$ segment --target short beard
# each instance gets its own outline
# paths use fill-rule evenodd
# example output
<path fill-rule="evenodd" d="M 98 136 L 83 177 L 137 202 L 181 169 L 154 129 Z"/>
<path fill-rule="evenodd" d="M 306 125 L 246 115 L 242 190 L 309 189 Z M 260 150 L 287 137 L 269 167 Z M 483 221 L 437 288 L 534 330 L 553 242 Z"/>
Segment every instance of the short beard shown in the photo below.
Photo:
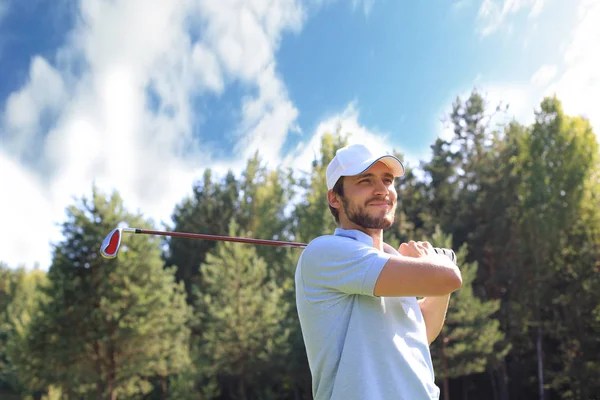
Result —
<path fill-rule="evenodd" d="M 394 206 L 386 216 L 380 217 L 373 217 L 360 208 L 351 206 L 346 198 L 342 197 L 342 202 L 345 214 L 349 221 L 353 222 L 353 223 L 366 229 L 387 229 L 391 227 L 394 222 L 395 207 Z M 388 214 L 391 214 L 391 219 L 385 219 Z"/>

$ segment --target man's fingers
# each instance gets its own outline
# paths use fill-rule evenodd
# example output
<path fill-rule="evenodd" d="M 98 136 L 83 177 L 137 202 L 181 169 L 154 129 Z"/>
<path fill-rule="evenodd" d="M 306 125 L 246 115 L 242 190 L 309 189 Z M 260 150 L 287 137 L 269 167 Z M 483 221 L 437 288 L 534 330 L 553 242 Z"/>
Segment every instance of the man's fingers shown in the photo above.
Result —
<path fill-rule="evenodd" d="M 401 255 L 411 257 L 417 257 L 418 255 L 418 251 L 414 244 L 412 245 L 411 246 L 411 242 L 407 243 L 402 243 L 399 248 L 398 251 Z"/>
<path fill-rule="evenodd" d="M 407 253 L 404 255 L 407 255 L 413 257 L 420 257 L 426 254 L 427 251 L 419 244 L 421 242 L 417 242 L 412 240 L 410 241 L 409 241 L 406 249 Z"/>
<path fill-rule="evenodd" d="M 412 240 L 407 243 L 403 243 L 399 246 L 398 251 L 401 255 L 409 257 L 413 257 L 417 258 L 429 255 L 441 254 L 445 255 L 449 258 L 456 263 L 456 257 L 453 251 L 449 249 L 436 249 L 432 246 L 430 242 L 424 241 L 412 241 Z"/>
<path fill-rule="evenodd" d="M 410 256 L 410 253 L 409 248 L 407 243 L 402 243 L 398 249 L 398 251 L 401 255 L 406 256 Z"/>

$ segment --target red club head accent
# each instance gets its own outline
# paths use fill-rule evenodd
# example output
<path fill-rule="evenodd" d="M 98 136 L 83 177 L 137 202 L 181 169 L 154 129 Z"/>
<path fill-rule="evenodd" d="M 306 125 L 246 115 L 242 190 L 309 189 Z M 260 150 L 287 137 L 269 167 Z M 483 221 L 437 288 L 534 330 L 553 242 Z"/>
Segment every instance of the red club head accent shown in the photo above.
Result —
<path fill-rule="evenodd" d="M 117 228 L 112 231 L 104 240 L 101 247 L 101 255 L 106 258 L 110 259 L 116 257 L 118 251 L 120 246 L 121 236 L 121 229 Z"/>

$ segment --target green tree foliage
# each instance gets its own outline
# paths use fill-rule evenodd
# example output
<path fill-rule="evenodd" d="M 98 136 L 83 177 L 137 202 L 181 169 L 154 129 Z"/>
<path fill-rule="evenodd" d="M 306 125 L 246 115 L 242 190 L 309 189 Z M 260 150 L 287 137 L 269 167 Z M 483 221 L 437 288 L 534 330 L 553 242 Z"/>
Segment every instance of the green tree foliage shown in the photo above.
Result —
<path fill-rule="evenodd" d="M 6 344 L 10 337 L 12 332 L 6 324 L 7 317 L 6 314 L 7 308 L 13 297 L 13 283 L 14 279 L 12 271 L 5 263 L 0 262 L 0 390 L 7 389 L 14 385 L 10 382 L 13 380 L 10 363 L 7 358 L 6 351 Z"/>
<path fill-rule="evenodd" d="M 551 315 L 548 319 L 550 342 L 556 349 L 545 353 L 549 362 L 559 368 L 551 368 L 548 374 L 549 386 L 556 390 L 565 399 L 578 398 L 592 398 L 596 393 L 600 393 L 600 384 L 597 378 L 600 374 L 600 364 L 597 359 L 600 352 L 600 304 L 599 300 L 600 286 L 600 207 L 598 199 L 599 188 L 598 167 L 588 178 L 580 217 L 575 221 L 562 239 L 560 253 L 555 262 L 556 274 L 553 286 L 555 297 L 551 301 Z"/>
<path fill-rule="evenodd" d="M 234 220 L 250 237 L 279 240 L 287 240 L 291 234 L 290 203 L 294 194 L 292 172 L 280 169 L 270 170 L 262 163 L 258 153 L 248 160 L 245 168 L 240 177 L 236 178 L 230 170 L 223 179 L 215 176 L 210 169 L 206 170 L 202 182 L 194 184 L 192 196 L 183 200 L 175 209 L 172 215 L 173 225 L 171 229 L 182 232 L 191 232 L 218 235 L 227 235 L 229 221 Z M 216 246 L 215 241 L 189 239 L 173 237 L 168 239 L 168 251 L 165 257 L 167 265 L 177 265 L 177 279 L 184 282 L 189 295 L 188 301 L 192 302 L 191 296 L 193 284 L 202 284 L 201 266 L 205 260 L 206 254 Z M 259 254 L 270 264 L 277 264 L 286 251 L 268 247 L 260 247 Z"/>
<path fill-rule="evenodd" d="M 202 181 L 193 185 L 193 195 L 182 200 L 180 204 L 176 205 L 172 215 L 173 225 L 170 229 L 181 232 L 188 232 L 218 235 L 226 235 L 229 221 L 235 216 L 239 205 L 238 197 L 239 189 L 239 183 L 231 170 L 222 181 L 214 177 L 212 170 L 206 169 Z M 201 283 L 200 265 L 204 262 L 206 255 L 215 245 L 215 241 L 201 240 L 192 240 L 185 238 L 172 237 L 167 240 L 168 250 L 165 256 L 167 266 L 176 266 L 176 279 L 184 283 L 188 296 L 188 302 L 192 302 L 192 285 Z"/>
<path fill-rule="evenodd" d="M 289 215 L 286 215 L 286 209 L 293 195 L 291 172 L 279 168 L 271 171 L 262 162 L 257 152 L 254 157 L 250 158 L 242 175 L 240 186 L 240 211 L 237 217 L 238 223 L 250 236 L 269 239 L 285 239 L 289 233 Z"/>
<path fill-rule="evenodd" d="M 13 275 L 12 271 L 6 263 L 0 261 L 0 312 L 5 311 L 12 298 L 12 287 Z"/>
<path fill-rule="evenodd" d="M 292 240 L 291 228 L 292 200 L 295 193 L 295 181 L 290 170 L 277 169 L 269 170 L 256 153 L 247 163 L 240 176 L 236 178 L 230 171 L 223 181 L 219 181 L 209 173 L 205 174 L 204 187 L 195 186 L 193 198 L 187 199 L 177 208 L 173 215 L 177 230 L 224 235 L 230 234 L 224 225 L 232 220 L 247 237 L 281 240 Z M 193 291 L 205 292 L 204 271 L 207 256 L 219 242 L 211 241 L 178 240 L 174 237 L 169 243 L 169 250 L 167 254 L 167 266 L 176 261 L 181 266 L 178 275 L 186 284 L 190 295 L 187 301 L 194 302 Z M 293 270 L 295 266 L 294 258 L 299 254 L 300 250 L 263 246 L 255 246 L 256 254 L 266 263 L 270 276 L 283 291 L 284 304 L 293 304 Z M 282 365 L 281 372 L 287 367 L 286 384 L 293 391 L 296 386 L 295 381 L 304 379 L 306 375 L 306 363 L 298 363 L 293 361 Z M 297 316 L 293 307 L 286 307 L 287 315 L 279 321 L 285 330 L 295 329 L 297 324 Z M 202 331 L 194 328 L 195 342 L 203 346 Z M 304 349 L 301 343 L 295 352 L 302 360 Z M 203 310 L 197 309 L 198 313 L 202 314 Z M 296 374 L 292 370 L 302 370 Z"/>
<path fill-rule="evenodd" d="M 533 289 L 523 293 L 522 299 L 527 305 L 532 317 L 529 327 L 534 334 L 536 345 L 539 393 L 542 399 L 545 388 L 543 347 L 545 330 L 555 330 L 555 322 L 550 315 L 553 310 L 552 304 L 557 294 L 552 289 L 555 281 L 557 267 L 553 268 L 561 251 L 561 242 L 568 230 L 579 218 L 587 176 L 597 160 L 598 148 L 589 124 L 581 119 L 569 117 L 564 114 L 560 101 L 555 98 L 546 98 L 542 102 L 530 134 L 524 137 L 519 165 L 521 169 L 522 182 L 519 188 L 521 216 L 519 230 L 521 236 L 520 247 L 522 260 L 529 264 L 529 268 L 524 272 L 525 283 Z"/>
<path fill-rule="evenodd" d="M 55 246 L 52 264 L 48 273 L 49 286 L 43 290 L 45 298 L 30 324 L 26 348 L 30 356 L 20 367 L 27 377 L 40 379 L 46 385 L 53 384 L 60 387 L 66 398 L 95 396 L 99 398 L 115 399 L 119 396 L 134 398 L 152 389 L 150 379 L 175 374 L 189 361 L 187 345 L 189 332 L 186 326 L 190 311 L 185 301 L 183 286 L 175 285 L 173 269 L 163 269 L 158 241 L 143 235 L 124 236 L 118 258 L 107 261 L 99 256 L 99 247 L 107 233 L 120 223 L 146 228 L 152 228 L 138 215 L 132 215 L 125 211 L 117 193 L 107 199 L 95 189 L 92 197 L 68 208 L 67 219 L 63 224 L 64 240 Z"/>
<path fill-rule="evenodd" d="M 597 188 L 598 145 L 588 121 L 565 115 L 560 102 L 555 97 L 544 99 L 536 116 L 536 121 L 529 136 L 523 142 L 520 163 L 523 179 L 520 189 L 521 209 L 522 258 L 531 265 L 524 277 L 536 289 L 528 292 L 528 310 L 533 317 L 529 328 L 534 331 L 537 355 L 539 392 L 556 385 L 565 386 L 565 378 L 562 374 L 554 373 L 544 360 L 553 361 L 552 354 L 544 358 L 544 346 L 552 346 L 557 339 L 562 342 L 560 346 L 561 363 L 565 362 L 584 377 L 599 367 L 595 363 L 587 364 L 571 355 L 579 352 L 579 343 L 586 341 L 581 334 L 590 324 L 573 321 L 572 316 L 588 314 L 583 305 L 591 306 L 589 296 L 584 296 L 592 286 L 597 288 L 597 279 L 592 271 L 598 260 L 597 243 L 597 211 L 592 211 L 586 202 L 597 203 L 590 195 L 592 188 Z M 569 378 L 566 393 L 589 395 L 590 385 L 580 378 Z M 568 301 L 560 289 L 568 285 L 579 294 L 577 301 Z M 551 382 L 545 379 L 548 374 Z"/>
<path fill-rule="evenodd" d="M 386 242 L 396 248 L 403 242 L 407 242 L 416 238 L 426 237 L 429 233 L 433 231 L 432 225 L 434 220 L 431 215 L 430 206 L 430 193 L 428 184 L 420 180 L 416 173 L 417 169 L 403 163 L 405 168 L 405 175 L 395 180 L 395 187 L 398 195 L 397 206 L 394 225 L 386 232 Z"/>
<path fill-rule="evenodd" d="M 479 190 L 473 202 L 466 205 L 471 207 L 474 221 L 473 227 L 468 236 L 469 251 L 472 259 L 478 260 L 480 268 L 479 275 L 479 280 L 485 287 L 485 292 L 491 297 L 498 298 L 503 296 L 509 289 L 510 284 L 514 279 L 516 262 L 518 261 L 517 247 L 518 237 L 518 188 L 522 179 L 517 170 L 517 160 L 520 155 L 520 149 L 519 144 L 527 133 L 527 129 L 521 125 L 513 121 L 506 126 L 503 134 L 495 139 L 485 155 L 485 161 L 478 166 L 477 170 Z"/>
<path fill-rule="evenodd" d="M 425 196 L 423 196 L 426 201 L 429 218 L 424 221 L 424 232 L 428 235 L 434 234 L 435 224 L 439 224 L 444 230 L 448 230 L 452 228 L 458 207 L 457 199 L 458 193 L 458 184 L 455 164 L 457 158 L 460 153 L 451 151 L 450 147 L 452 143 L 438 138 L 431 147 L 432 151 L 432 157 L 430 161 L 423 165 L 423 171 L 428 175 L 428 183 L 425 190 Z"/>
<path fill-rule="evenodd" d="M 257 152 L 248 162 L 240 180 L 239 208 L 235 218 L 237 225 L 251 237 L 262 239 L 282 240 L 286 241 L 291 239 L 292 218 L 291 214 L 293 210 L 291 206 L 295 192 L 294 188 L 295 182 L 291 170 L 286 170 L 279 168 L 270 171 L 261 161 Z M 272 268 L 278 270 L 277 279 L 284 281 L 290 271 L 281 264 L 289 250 L 284 248 L 265 246 L 256 246 L 256 252 Z"/>
<path fill-rule="evenodd" d="M 4 289 L 3 293 L 8 295 L 9 299 L 0 313 L 0 350 L 2 354 L 0 364 L 0 380 L 13 391 L 22 395 L 33 395 L 36 391 L 36 383 L 22 379 L 26 372 L 18 369 L 27 363 L 27 354 L 24 350 L 29 333 L 29 324 L 37 309 L 39 298 L 39 291 L 42 285 L 46 283 L 46 274 L 42 271 L 36 269 L 29 271 L 21 267 L 11 271 L 5 267 L 0 267 Z"/>
<path fill-rule="evenodd" d="M 267 265 L 261 257 L 257 255 L 255 247 L 243 244 L 219 242 L 213 251 L 207 254 L 206 262 L 203 266 L 204 283 L 202 291 L 197 297 L 198 318 L 196 323 L 200 332 L 200 356 L 205 367 L 204 374 L 218 379 L 222 394 L 231 399 L 277 398 L 281 387 L 276 387 L 279 376 L 277 369 L 284 367 L 289 345 L 287 343 L 289 331 L 280 325 L 288 313 L 289 304 L 282 302 L 282 290 L 270 275 Z M 242 233 L 233 221 L 228 235 L 235 236 Z"/>

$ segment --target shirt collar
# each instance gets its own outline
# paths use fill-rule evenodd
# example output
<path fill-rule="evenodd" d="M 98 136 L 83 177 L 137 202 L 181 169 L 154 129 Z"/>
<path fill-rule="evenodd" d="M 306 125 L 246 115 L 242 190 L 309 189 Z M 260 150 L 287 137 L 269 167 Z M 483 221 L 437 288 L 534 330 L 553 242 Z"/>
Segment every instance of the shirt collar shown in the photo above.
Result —
<path fill-rule="evenodd" d="M 373 247 L 373 241 L 372 237 L 363 232 L 359 230 L 353 229 L 348 230 L 341 228 L 336 228 L 334 234 L 334 235 L 348 237 L 363 243 L 369 246 Z"/>

